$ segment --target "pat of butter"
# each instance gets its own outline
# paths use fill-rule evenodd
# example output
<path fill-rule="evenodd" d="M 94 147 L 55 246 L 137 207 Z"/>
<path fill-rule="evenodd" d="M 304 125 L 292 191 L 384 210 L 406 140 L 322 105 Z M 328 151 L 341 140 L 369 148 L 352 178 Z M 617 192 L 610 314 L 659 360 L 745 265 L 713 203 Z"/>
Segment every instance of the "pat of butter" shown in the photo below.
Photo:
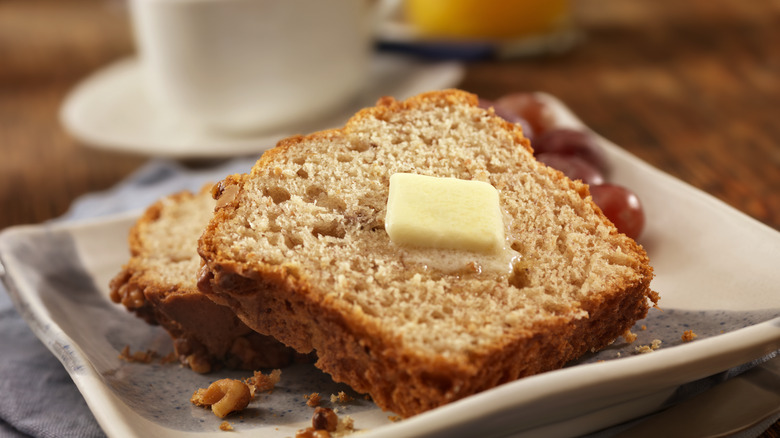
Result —
<path fill-rule="evenodd" d="M 435 177 L 404 173 L 396 173 L 391 176 L 385 223 L 385 228 L 392 242 L 400 245 L 462 250 L 485 253 L 494 253 L 502 250 L 504 243 L 504 228 L 497 189 L 485 182 Z"/>

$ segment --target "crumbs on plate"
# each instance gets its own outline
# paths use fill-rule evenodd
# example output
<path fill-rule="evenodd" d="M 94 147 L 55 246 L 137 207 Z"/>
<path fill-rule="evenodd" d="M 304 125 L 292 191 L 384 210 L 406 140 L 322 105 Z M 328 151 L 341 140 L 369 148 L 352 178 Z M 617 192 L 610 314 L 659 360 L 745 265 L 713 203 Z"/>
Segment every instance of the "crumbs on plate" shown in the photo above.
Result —
<path fill-rule="evenodd" d="M 321 401 L 321 396 L 316 392 L 309 394 L 304 394 L 303 398 L 307 400 L 306 402 L 307 406 L 314 407 L 319 406 L 319 405 Z"/>
<path fill-rule="evenodd" d="M 259 371 L 255 371 L 253 376 L 243 381 L 250 387 L 253 397 L 256 392 L 271 392 L 274 388 L 276 384 L 278 384 L 281 378 L 281 369 L 274 369 L 267 375 L 266 375 Z"/>
<path fill-rule="evenodd" d="M 339 402 L 341 403 L 345 403 L 349 402 L 353 400 L 354 399 L 343 391 L 341 391 L 337 394 L 331 394 L 330 397 L 330 401 L 333 403 Z"/>
<path fill-rule="evenodd" d="M 680 339 L 684 342 L 689 342 L 694 340 L 698 335 L 691 330 L 688 330 L 684 331 Z"/>
<path fill-rule="evenodd" d="M 223 431 L 230 431 L 234 430 L 231 424 L 226 421 L 224 421 L 220 423 L 219 429 Z"/>
<path fill-rule="evenodd" d="M 165 364 L 177 362 L 176 354 L 172 352 L 165 356 L 160 357 L 156 351 L 151 350 L 131 352 L 129 345 L 126 344 L 118 356 L 119 359 L 129 363 L 140 363 L 149 364 L 159 358 L 160 364 Z"/>
<path fill-rule="evenodd" d="M 633 343 L 637 338 L 639 336 L 629 330 L 626 330 L 626 331 L 622 336 L 626 342 L 631 343 Z"/>
<path fill-rule="evenodd" d="M 127 362 L 134 363 L 151 363 L 157 356 L 156 352 L 151 350 L 131 352 L 129 345 L 126 345 L 120 353 L 118 358 Z"/>
<path fill-rule="evenodd" d="M 656 350 L 661 347 L 662 341 L 659 339 L 654 339 L 651 343 L 650 345 L 644 345 L 638 346 L 635 348 L 635 352 L 638 353 L 644 354 L 645 353 L 649 353 Z"/>

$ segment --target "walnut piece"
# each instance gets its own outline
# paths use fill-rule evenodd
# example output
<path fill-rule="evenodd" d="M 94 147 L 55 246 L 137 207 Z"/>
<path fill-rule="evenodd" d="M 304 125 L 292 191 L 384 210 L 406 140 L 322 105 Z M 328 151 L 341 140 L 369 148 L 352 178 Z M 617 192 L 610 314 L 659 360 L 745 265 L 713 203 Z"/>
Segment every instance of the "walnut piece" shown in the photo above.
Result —
<path fill-rule="evenodd" d="M 249 386 L 242 381 L 226 378 L 214 382 L 207 388 L 198 389 L 192 396 L 190 401 L 197 406 L 206 407 L 211 407 L 212 412 L 217 416 L 224 419 L 229 413 L 242 410 L 246 408 L 252 398 Z"/>
<path fill-rule="evenodd" d="M 317 407 L 312 418 L 312 425 L 315 430 L 326 430 L 329 432 L 335 431 L 338 425 L 338 416 L 331 408 Z"/>

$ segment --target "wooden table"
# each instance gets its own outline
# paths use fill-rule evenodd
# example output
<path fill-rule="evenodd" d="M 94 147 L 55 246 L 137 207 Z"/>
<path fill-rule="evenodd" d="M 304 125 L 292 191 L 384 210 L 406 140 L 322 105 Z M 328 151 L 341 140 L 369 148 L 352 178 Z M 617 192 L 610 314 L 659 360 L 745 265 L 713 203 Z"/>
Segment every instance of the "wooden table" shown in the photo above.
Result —
<path fill-rule="evenodd" d="M 780 229 L 780 48 L 780 3 L 768 0 L 656 0 L 652 1 L 582 0 L 575 2 L 578 20 L 587 40 L 566 54 L 530 59 L 473 62 L 467 65 L 467 75 L 460 87 L 492 99 L 508 92 L 538 90 L 552 93 L 564 101 L 593 129 L 649 163 L 709 193 L 775 229 Z M 134 52 L 124 2 L 117 0 L 2 0 L 0 8 L 0 229 L 16 224 L 37 223 L 61 215 L 78 195 L 110 187 L 147 162 L 148 158 L 88 148 L 71 138 L 58 121 L 59 105 L 68 91 L 87 75 L 114 60 Z M 764 436 L 779 437 L 777 424 Z"/>

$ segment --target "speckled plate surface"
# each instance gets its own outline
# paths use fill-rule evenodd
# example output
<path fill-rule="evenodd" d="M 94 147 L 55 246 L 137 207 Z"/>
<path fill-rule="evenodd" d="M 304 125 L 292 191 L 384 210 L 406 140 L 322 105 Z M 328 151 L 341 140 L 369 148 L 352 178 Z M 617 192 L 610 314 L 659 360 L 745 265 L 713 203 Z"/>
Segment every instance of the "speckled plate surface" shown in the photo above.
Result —
<path fill-rule="evenodd" d="M 227 418 L 238 435 L 290 437 L 309 424 L 313 408 L 306 406 L 303 395 L 318 391 L 326 400 L 325 405 L 338 408 L 340 414 L 351 416 L 364 437 L 407 436 L 571 436 L 585 434 L 656 410 L 668 403 L 680 386 L 746 363 L 780 350 L 780 272 L 777 268 L 780 234 L 703 193 L 651 167 L 603 139 L 614 169 L 611 180 L 635 189 L 646 208 L 648 226 L 640 240 L 647 250 L 657 274 L 652 287 L 660 293 L 662 311 L 655 309 L 634 328 L 639 338 L 631 345 L 621 341 L 560 370 L 516 381 L 400 422 L 390 422 L 388 415 L 357 394 L 347 403 L 330 403 L 327 396 L 350 388 L 335 383 L 311 365 L 296 365 L 283 371 L 282 380 L 273 393 L 260 395 L 241 416 Z M 0 258 L 5 283 L 17 308 L 36 334 L 68 370 L 105 432 L 112 437 L 157 437 L 226 436 L 217 428 L 222 421 L 208 411 L 189 404 L 191 392 L 220 377 L 248 377 L 247 373 L 223 372 L 202 376 L 173 364 L 124 362 L 117 357 L 126 344 L 133 351 L 151 349 L 165 356 L 171 349 L 169 338 L 160 328 L 147 326 L 108 299 L 108 282 L 127 258 L 126 234 L 136 215 L 128 214 L 105 219 L 12 228 L 0 233 Z M 579 121 L 558 101 L 547 95 L 565 125 L 579 125 Z M 635 348 L 659 339 L 662 347 L 649 354 L 638 354 Z M 691 329 L 699 336 L 692 342 L 682 342 L 681 333 Z"/>

